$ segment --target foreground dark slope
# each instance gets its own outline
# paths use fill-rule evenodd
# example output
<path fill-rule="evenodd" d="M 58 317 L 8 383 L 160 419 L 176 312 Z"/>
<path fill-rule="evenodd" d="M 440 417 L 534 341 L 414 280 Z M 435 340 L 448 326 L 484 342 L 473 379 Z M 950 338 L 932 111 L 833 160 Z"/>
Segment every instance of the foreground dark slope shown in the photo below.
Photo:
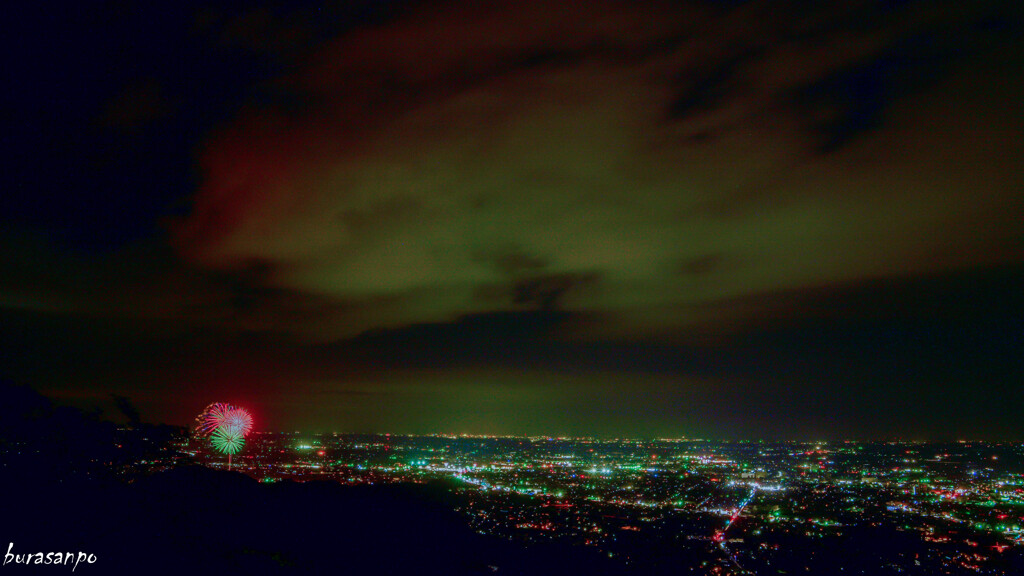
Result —
<path fill-rule="evenodd" d="M 130 485 L 83 482 L 28 485 L 7 477 L 0 528 L 5 546 L 13 541 L 15 552 L 81 551 L 97 555 L 96 565 L 80 565 L 75 573 L 94 574 L 182 573 L 198 569 L 221 574 L 489 574 L 498 566 L 500 574 L 617 573 L 621 567 L 589 550 L 564 547 L 525 547 L 472 532 L 461 519 L 441 501 L 447 495 L 442 487 L 404 486 L 343 486 L 329 482 L 261 484 L 241 474 L 189 466 L 150 476 Z M 8 566 L 28 574 L 42 567 Z"/>

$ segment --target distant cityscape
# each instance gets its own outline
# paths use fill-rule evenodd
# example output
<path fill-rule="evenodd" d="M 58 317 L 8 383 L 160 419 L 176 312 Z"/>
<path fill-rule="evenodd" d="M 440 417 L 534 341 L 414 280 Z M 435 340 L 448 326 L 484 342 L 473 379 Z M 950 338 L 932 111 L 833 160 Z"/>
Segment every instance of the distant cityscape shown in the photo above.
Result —
<path fill-rule="evenodd" d="M 965 441 L 950 443 L 888 442 L 728 442 L 688 439 L 647 440 L 453 435 L 390 435 L 253 433 L 241 454 L 236 454 L 231 467 L 263 482 L 327 480 L 344 484 L 439 483 L 447 487 L 451 504 L 477 532 L 528 543 L 559 542 L 594 548 L 641 574 L 645 568 L 661 572 L 673 566 L 681 573 L 704 574 L 1018 574 L 1024 550 L 1024 444 Z M 195 461 L 211 468 L 228 468 L 227 458 L 209 449 L 208 442 L 193 437 L 180 439 L 158 459 L 137 463 L 137 469 L 155 471 Z"/>

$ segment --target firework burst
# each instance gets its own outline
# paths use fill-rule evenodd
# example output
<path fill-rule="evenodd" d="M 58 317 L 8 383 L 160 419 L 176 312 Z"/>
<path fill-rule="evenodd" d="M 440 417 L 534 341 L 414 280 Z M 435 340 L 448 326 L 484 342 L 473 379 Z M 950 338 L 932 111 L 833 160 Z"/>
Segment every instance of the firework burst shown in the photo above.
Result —
<path fill-rule="evenodd" d="M 219 451 L 230 456 L 239 452 L 244 445 L 244 436 L 240 431 L 232 428 L 219 427 L 210 436 L 212 445 Z"/>
<path fill-rule="evenodd" d="M 196 418 L 195 435 L 199 438 L 209 438 L 214 449 L 228 456 L 228 468 L 231 468 L 231 456 L 239 452 L 244 445 L 246 435 L 251 431 L 253 424 L 253 419 L 247 410 L 224 403 L 213 403 L 206 407 L 202 413 Z"/>
<path fill-rule="evenodd" d="M 224 403 L 212 403 L 196 418 L 195 432 L 198 437 L 206 437 L 212 435 L 218 428 L 228 428 L 238 431 L 244 437 L 251 431 L 253 424 L 252 416 L 246 410 Z"/>
<path fill-rule="evenodd" d="M 253 424 L 253 418 L 247 411 L 241 408 L 231 407 L 224 415 L 223 421 L 219 428 L 225 428 L 237 432 L 243 437 L 247 435 L 251 431 Z"/>
<path fill-rule="evenodd" d="M 217 430 L 225 421 L 228 413 L 233 407 L 228 404 L 222 403 L 213 403 L 206 407 L 200 415 L 196 417 L 195 430 L 196 437 L 205 437 L 209 436 Z"/>

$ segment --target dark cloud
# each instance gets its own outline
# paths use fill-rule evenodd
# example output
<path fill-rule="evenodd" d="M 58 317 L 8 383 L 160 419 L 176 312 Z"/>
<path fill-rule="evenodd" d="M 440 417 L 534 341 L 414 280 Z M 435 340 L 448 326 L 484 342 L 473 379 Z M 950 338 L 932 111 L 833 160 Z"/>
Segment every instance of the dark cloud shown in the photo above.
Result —
<path fill-rule="evenodd" d="M 522 306 L 547 310 L 558 308 L 561 302 L 570 291 L 595 280 L 597 275 L 591 274 L 562 274 L 556 275 L 536 277 L 517 281 L 514 285 L 512 291 L 512 301 L 514 306 Z"/>
<path fill-rule="evenodd" d="M 861 61 L 853 62 L 799 89 L 793 100 L 796 110 L 807 119 L 817 150 L 824 153 L 833 152 L 858 137 L 881 127 L 889 110 L 895 102 L 931 88 L 964 63 L 964 59 L 978 53 L 1005 48 L 1012 40 L 1011 28 L 1020 31 L 1023 22 L 1006 17 L 1000 18 L 984 15 L 952 23 L 943 22 L 896 38 L 880 51 Z"/>
<path fill-rule="evenodd" d="M 726 259 L 722 254 L 709 254 L 701 256 L 685 259 L 679 266 L 680 273 L 689 276 L 705 276 L 713 273 L 721 269 Z"/>
<path fill-rule="evenodd" d="M 141 417 L 139 412 L 129 398 L 116 394 L 112 394 L 112 398 L 117 408 L 130 424 L 137 425 L 141 422 Z"/>
<path fill-rule="evenodd" d="M 738 71 L 764 51 L 765 47 L 752 47 L 740 53 L 727 56 L 722 59 L 709 62 L 702 62 L 697 69 L 685 69 L 679 73 L 679 94 L 670 102 L 668 111 L 670 120 L 684 119 L 689 116 L 709 111 L 728 104 L 730 99 L 743 96 L 743 89 L 738 80 Z"/>

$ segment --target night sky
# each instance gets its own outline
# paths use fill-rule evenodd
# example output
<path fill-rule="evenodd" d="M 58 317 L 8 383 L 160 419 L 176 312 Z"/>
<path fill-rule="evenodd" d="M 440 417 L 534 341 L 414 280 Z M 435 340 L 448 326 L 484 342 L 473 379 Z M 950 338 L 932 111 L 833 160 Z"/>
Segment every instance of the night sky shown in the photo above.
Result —
<path fill-rule="evenodd" d="M 128 396 L 147 421 L 186 425 L 210 401 L 248 406 L 264 430 L 475 433 L 724 438 L 1024 438 L 1024 10 L 1019 2 L 542 0 L 438 2 L 355 0 L 347 2 L 177 2 L 157 11 L 140 2 L 85 2 L 73 7 L 23 3 L 1 24 L 4 164 L 0 197 L 0 376 L 64 401 L 118 415 L 112 395 Z"/>

